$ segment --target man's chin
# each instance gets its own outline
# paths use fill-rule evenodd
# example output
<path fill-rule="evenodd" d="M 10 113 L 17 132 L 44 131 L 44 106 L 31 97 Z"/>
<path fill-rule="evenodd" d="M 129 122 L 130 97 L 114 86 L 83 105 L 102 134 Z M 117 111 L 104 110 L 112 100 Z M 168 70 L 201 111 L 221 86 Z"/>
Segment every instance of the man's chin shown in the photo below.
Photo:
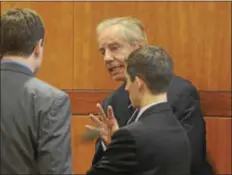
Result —
<path fill-rule="evenodd" d="M 112 75 L 112 79 L 115 81 L 125 81 L 125 76 L 123 75 L 114 75 L 113 77 Z"/>
<path fill-rule="evenodd" d="M 134 103 L 134 102 L 130 100 L 131 104 L 131 108 L 132 107 L 135 109 L 140 107 Z"/>

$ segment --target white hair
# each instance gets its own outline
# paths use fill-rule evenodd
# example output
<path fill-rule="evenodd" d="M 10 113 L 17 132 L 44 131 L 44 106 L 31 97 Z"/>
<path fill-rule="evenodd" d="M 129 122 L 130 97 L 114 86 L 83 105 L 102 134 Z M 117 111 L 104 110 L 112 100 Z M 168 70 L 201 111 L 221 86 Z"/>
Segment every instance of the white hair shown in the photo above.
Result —
<path fill-rule="evenodd" d="M 119 28 L 121 31 L 124 38 L 127 39 L 130 44 L 134 44 L 136 42 L 141 42 L 139 41 L 147 42 L 147 38 L 146 34 L 144 30 L 143 23 L 142 25 L 141 21 L 136 18 L 132 17 L 117 17 L 115 18 L 107 19 L 101 22 L 96 28 L 97 34 L 100 34 L 102 30 L 115 25 L 119 26 Z"/>

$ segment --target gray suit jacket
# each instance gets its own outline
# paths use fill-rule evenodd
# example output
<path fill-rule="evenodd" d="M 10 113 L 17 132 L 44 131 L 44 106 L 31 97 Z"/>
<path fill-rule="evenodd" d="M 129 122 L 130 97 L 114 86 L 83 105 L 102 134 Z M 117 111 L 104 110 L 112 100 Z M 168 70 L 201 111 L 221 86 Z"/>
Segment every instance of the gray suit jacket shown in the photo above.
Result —
<path fill-rule="evenodd" d="M 72 164 L 70 136 L 71 113 L 68 95 L 52 86 L 34 77 L 31 71 L 25 67 L 13 62 L 11 63 L 2 63 L 1 66 L 1 174 L 72 174 Z"/>

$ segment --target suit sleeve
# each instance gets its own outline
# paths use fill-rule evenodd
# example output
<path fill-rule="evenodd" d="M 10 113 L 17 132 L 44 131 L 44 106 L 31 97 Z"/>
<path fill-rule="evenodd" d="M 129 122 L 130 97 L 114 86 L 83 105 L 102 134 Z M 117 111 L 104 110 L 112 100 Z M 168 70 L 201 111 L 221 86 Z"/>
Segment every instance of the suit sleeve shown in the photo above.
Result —
<path fill-rule="evenodd" d="M 174 113 L 180 122 L 187 132 L 190 142 L 192 154 L 192 169 L 198 169 L 198 168 L 202 163 L 205 160 L 206 154 L 205 146 L 206 148 L 206 142 L 205 138 L 206 134 L 205 122 L 201 112 L 200 105 L 200 100 L 199 95 L 195 87 L 189 85 L 181 91 L 181 93 L 173 104 Z"/>
<path fill-rule="evenodd" d="M 87 175 L 117 175 L 121 174 L 126 175 L 131 175 L 136 174 L 135 172 L 135 168 L 137 164 L 136 155 L 136 144 L 134 139 L 130 132 L 125 129 L 120 129 L 113 135 L 111 144 L 110 144 L 100 160 L 94 165 L 91 168 L 87 173 Z"/>
<path fill-rule="evenodd" d="M 38 163 L 41 174 L 72 174 L 72 168 L 71 145 L 71 138 L 70 134 L 71 116 L 70 104 L 69 99 L 67 95 L 62 94 L 55 99 L 49 110 L 44 113 L 42 117 L 43 119 L 42 126 L 40 127 L 38 147 Z"/>

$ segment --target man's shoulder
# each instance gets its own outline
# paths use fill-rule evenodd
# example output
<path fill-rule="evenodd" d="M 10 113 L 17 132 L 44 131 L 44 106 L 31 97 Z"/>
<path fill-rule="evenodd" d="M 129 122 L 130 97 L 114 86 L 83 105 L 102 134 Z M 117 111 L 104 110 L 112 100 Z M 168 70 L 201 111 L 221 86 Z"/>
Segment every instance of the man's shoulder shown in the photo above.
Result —
<path fill-rule="evenodd" d="M 173 76 L 173 78 L 170 85 L 170 88 L 176 88 L 180 89 L 181 87 L 181 89 L 190 88 L 194 88 L 194 89 L 196 88 L 191 81 L 184 78 L 180 76 L 175 76 L 177 75 Z"/>
<path fill-rule="evenodd" d="M 173 78 L 169 87 L 168 92 L 169 99 L 176 98 L 176 96 L 179 96 L 184 94 L 193 93 L 191 92 L 197 93 L 197 89 L 191 81 L 179 76 L 173 76 Z"/>
<path fill-rule="evenodd" d="M 26 82 L 25 86 L 29 94 L 33 94 L 38 97 L 49 98 L 57 98 L 59 96 L 67 96 L 67 94 L 61 90 L 50 84 L 46 82 L 35 77 L 33 77 Z"/>
<path fill-rule="evenodd" d="M 187 136 L 185 131 L 183 127 L 181 127 L 181 126 L 176 118 L 172 112 L 171 112 L 163 111 L 165 112 L 149 114 L 145 117 L 145 116 L 142 117 L 144 118 L 123 127 L 124 135 L 126 135 L 126 134 L 136 140 L 138 144 L 144 145 L 149 145 L 151 142 L 159 144 L 161 142 L 172 143 L 173 140 L 169 139 L 172 137 L 177 137 L 181 140 L 187 140 Z M 165 137 L 160 137 L 158 136 L 162 135 Z M 169 146 L 171 145 L 167 145 L 167 147 Z"/>
<path fill-rule="evenodd" d="M 110 93 L 103 101 L 103 103 L 112 104 L 115 100 L 120 99 L 121 99 L 122 96 L 125 96 L 126 91 L 125 90 L 125 84 L 123 83 L 120 87 Z"/>

